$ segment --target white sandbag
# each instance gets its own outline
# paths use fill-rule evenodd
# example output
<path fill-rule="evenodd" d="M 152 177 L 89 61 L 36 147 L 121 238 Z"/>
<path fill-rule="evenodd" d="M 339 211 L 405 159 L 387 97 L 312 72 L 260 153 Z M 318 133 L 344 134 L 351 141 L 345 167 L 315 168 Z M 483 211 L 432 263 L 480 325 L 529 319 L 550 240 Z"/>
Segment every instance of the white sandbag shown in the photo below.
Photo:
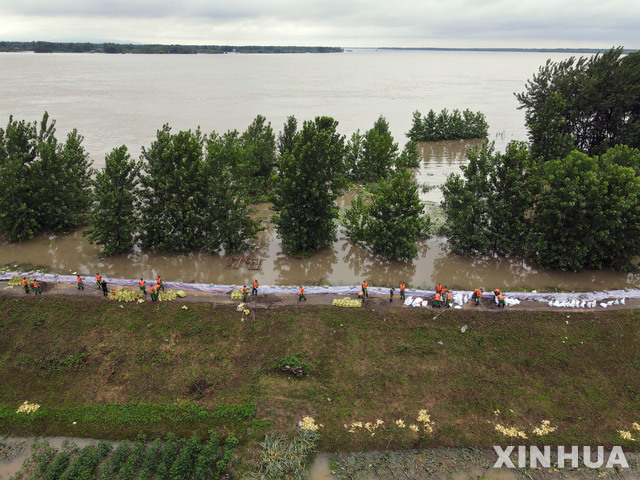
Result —
<path fill-rule="evenodd" d="M 418 307 L 422 306 L 423 301 L 420 297 L 416 297 L 412 303 L 411 305 L 414 307 Z"/>
<path fill-rule="evenodd" d="M 458 293 L 453 295 L 453 299 L 454 303 L 461 305 L 464 303 L 463 296 L 461 293 Z"/>
<path fill-rule="evenodd" d="M 411 296 L 410 296 L 406 298 L 404 302 L 404 305 L 409 306 L 411 305 L 413 301 L 413 297 Z"/>
<path fill-rule="evenodd" d="M 621 304 L 624 305 L 625 305 L 626 298 L 625 300 L 624 296 L 620 301 Z"/>

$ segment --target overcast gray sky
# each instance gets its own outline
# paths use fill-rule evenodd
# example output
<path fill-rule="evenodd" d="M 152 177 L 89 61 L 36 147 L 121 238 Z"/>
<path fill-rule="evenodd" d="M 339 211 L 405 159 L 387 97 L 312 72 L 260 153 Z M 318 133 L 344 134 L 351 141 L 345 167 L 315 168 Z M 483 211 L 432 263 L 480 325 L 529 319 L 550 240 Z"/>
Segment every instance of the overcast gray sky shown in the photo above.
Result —
<path fill-rule="evenodd" d="M 93 41 L 180 44 L 277 45 L 316 45 L 350 47 L 567 47 L 608 48 L 614 46 L 640 48 L 640 0 L 381 0 L 166 0 L 0 0 L 0 40 Z"/>

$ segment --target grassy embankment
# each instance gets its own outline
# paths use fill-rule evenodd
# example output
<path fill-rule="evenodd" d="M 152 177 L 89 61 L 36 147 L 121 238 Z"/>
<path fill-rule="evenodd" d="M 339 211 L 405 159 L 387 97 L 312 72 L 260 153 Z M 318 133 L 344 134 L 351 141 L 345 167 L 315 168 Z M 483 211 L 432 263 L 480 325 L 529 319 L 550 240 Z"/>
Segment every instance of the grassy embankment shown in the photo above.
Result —
<path fill-rule="evenodd" d="M 510 310 L 497 312 L 447 311 L 434 320 L 433 310 L 391 308 L 384 316 L 362 309 L 305 306 L 257 310 L 242 322 L 236 308 L 192 303 L 186 311 L 179 302 L 134 305 L 89 299 L 0 297 L 0 434 L 81 436 L 109 439 L 133 438 L 141 431 L 151 438 L 171 432 L 187 437 L 195 433 L 206 439 L 211 428 L 221 435 L 234 433 L 251 457 L 266 432 L 294 434 L 302 417 L 309 414 L 324 426 L 319 448 L 326 451 L 416 448 L 438 446 L 472 446 L 488 448 L 495 444 L 511 444 L 515 442 L 496 431 L 495 424 L 521 429 L 529 437 L 517 444 L 622 445 L 625 449 L 638 450 L 639 442 L 622 439 L 617 430 L 628 430 L 640 437 L 631 424 L 640 420 L 640 310 L 587 312 L 541 312 Z M 298 379 L 273 368 L 284 355 L 307 353 L 311 374 Z M 385 423 L 372 432 L 360 427 L 349 433 L 343 424 L 375 422 L 378 418 Z M 427 409 L 433 423 L 433 433 L 428 434 L 416 419 L 420 409 Z M 558 429 L 542 439 L 531 431 L 546 419 Z M 17 414 L 15 410 L 26 400 L 42 405 L 34 414 Z M 421 427 L 419 434 L 408 429 L 411 423 Z M 405 429 L 394 424 L 397 419 L 404 419 Z"/>

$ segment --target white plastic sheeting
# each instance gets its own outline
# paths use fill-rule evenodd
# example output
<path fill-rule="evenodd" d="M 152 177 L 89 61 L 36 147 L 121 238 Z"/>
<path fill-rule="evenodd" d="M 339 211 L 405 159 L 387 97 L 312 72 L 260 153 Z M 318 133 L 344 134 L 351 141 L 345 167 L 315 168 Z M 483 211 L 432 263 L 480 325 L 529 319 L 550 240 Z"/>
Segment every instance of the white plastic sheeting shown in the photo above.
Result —
<path fill-rule="evenodd" d="M 640 298 L 640 290 L 635 289 L 583 293 L 579 292 L 564 293 L 524 292 L 505 292 L 505 304 L 510 305 L 516 305 L 523 300 L 531 300 L 545 302 L 551 307 L 566 308 L 595 308 L 599 301 L 601 307 L 606 308 L 612 305 L 625 304 L 626 298 Z M 164 285 L 168 288 L 198 291 L 205 293 L 220 294 L 229 294 L 232 290 L 242 288 L 242 285 L 232 285 L 176 282 L 165 281 Z M 8 280 L 17 275 L 25 276 L 49 283 L 59 283 L 76 284 L 76 275 L 68 275 L 46 274 L 35 272 L 6 272 L 0 274 L 0 280 Z M 357 295 L 362 288 L 358 286 L 304 286 L 306 294 L 349 295 Z M 407 297 L 404 305 L 425 306 L 429 303 L 421 297 L 431 297 L 435 294 L 433 290 L 406 290 Z M 276 285 L 261 285 L 259 289 L 260 294 L 297 294 L 299 287 L 295 285 L 288 286 Z M 122 279 L 103 276 L 109 285 L 137 287 L 139 279 Z M 462 305 L 467 303 L 472 293 L 471 291 L 458 291 L 452 295 L 455 304 Z M 389 287 L 368 287 L 368 293 L 372 295 L 388 295 Z M 85 283 L 92 284 L 95 276 L 83 276 Z M 146 280 L 151 284 L 155 284 L 155 278 Z M 494 294 L 486 293 L 482 296 L 491 298 Z"/>

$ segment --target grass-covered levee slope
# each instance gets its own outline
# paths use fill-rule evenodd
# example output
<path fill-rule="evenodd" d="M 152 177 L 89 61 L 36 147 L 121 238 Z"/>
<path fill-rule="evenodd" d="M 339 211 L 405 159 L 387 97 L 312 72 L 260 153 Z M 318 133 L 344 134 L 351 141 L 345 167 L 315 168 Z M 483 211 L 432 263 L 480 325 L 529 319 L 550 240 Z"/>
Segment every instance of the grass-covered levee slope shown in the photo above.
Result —
<path fill-rule="evenodd" d="M 241 446 L 255 451 L 267 432 L 293 436 L 305 415 L 321 424 L 318 448 L 325 451 L 470 446 L 489 448 L 518 440 L 518 444 L 619 445 L 637 451 L 640 437 L 640 310 L 559 313 L 510 310 L 494 312 L 447 310 L 436 318 L 433 310 L 400 308 L 388 310 L 384 315 L 364 309 L 312 306 L 259 309 L 246 316 L 231 306 L 170 303 L 119 304 L 115 302 L 61 298 L 18 298 L 0 295 L 0 434 L 81 436 L 108 439 L 135 438 L 139 432 L 151 438 L 172 432 L 180 436 L 236 435 Z M 17 411 L 25 401 L 40 407 L 30 413 Z"/>

